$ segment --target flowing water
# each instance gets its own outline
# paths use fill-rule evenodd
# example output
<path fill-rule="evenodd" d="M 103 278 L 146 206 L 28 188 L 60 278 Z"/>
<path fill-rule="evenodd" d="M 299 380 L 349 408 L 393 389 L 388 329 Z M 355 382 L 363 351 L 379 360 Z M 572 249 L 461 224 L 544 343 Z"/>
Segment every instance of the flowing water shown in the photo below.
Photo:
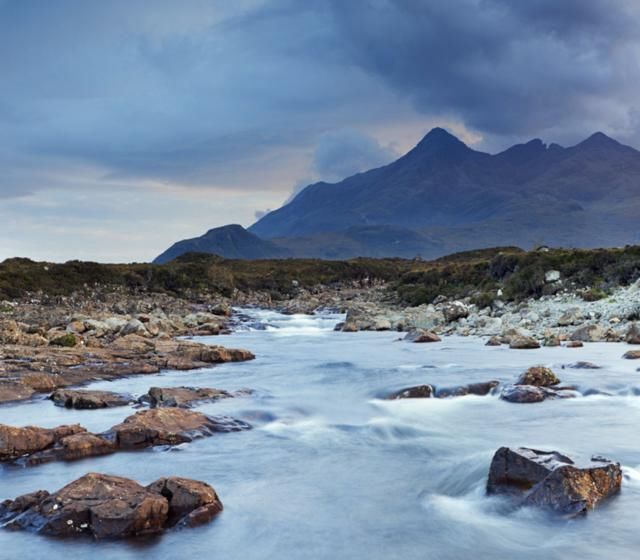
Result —
<path fill-rule="evenodd" d="M 0 471 L 0 500 L 38 489 L 54 490 L 90 471 L 122 475 L 146 484 L 161 476 L 174 475 L 204 480 L 216 487 L 226 510 L 207 526 L 168 533 L 157 538 L 116 542 L 53 539 L 23 532 L 0 531 L 0 558 L 88 559 L 92 554 L 101 559 L 152 558 L 217 558 L 227 560 L 280 559 L 546 559 L 636 559 L 640 553 L 640 447 L 637 434 L 640 418 L 640 376 L 633 361 L 623 360 L 624 344 L 588 344 L 582 349 L 552 348 L 519 351 L 485 346 L 478 338 L 448 338 L 437 344 L 412 344 L 398 341 L 398 333 L 335 333 L 332 329 L 342 316 L 284 316 L 264 311 L 251 311 L 253 327 L 225 337 L 206 337 L 203 341 L 251 349 L 257 360 L 186 372 L 172 372 L 97 383 L 90 387 L 142 394 L 151 386 L 189 385 L 234 390 L 246 387 L 256 390 L 252 396 L 226 400 L 197 407 L 203 412 L 241 417 L 255 425 L 252 431 L 217 435 L 174 448 L 122 453 L 70 463 L 55 463 L 29 468 L 7 467 Z M 501 445 L 556 449 L 577 458 L 598 454 L 621 461 L 625 474 L 622 493 L 585 518 L 565 521 L 531 509 L 512 510 L 502 498 L 486 497 L 484 487 L 492 453 Z M 523 369 L 536 364 L 552 366 L 565 383 L 598 389 L 609 394 L 523 405 L 505 403 L 494 396 L 385 401 L 379 397 L 389 391 L 424 382 L 444 386 L 494 379 L 511 382 Z M 18 425 L 33 424 L 47 426 L 78 421 L 91 430 L 103 431 L 134 411 L 125 407 L 99 411 L 69 411 L 44 400 L 0 407 L 0 422 Z M 598 370 L 561 369 L 563 364 L 586 359 L 604 367 Z"/>

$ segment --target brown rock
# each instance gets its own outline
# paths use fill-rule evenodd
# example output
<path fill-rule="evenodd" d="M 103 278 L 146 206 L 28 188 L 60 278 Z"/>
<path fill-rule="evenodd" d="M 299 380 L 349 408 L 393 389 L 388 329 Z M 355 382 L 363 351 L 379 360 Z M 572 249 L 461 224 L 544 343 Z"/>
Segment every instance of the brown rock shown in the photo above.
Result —
<path fill-rule="evenodd" d="M 222 398 L 229 398 L 233 396 L 226 391 L 210 388 L 175 387 L 169 388 L 153 387 L 149 389 L 147 398 L 152 408 L 159 407 L 188 407 L 199 402 L 216 400 Z"/>
<path fill-rule="evenodd" d="M 629 344 L 640 344 L 640 329 L 636 323 L 633 323 L 629 328 L 625 336 L 625 341 Z"/>
<path fill-rule="evenodd" d="M 147 486 L 150 491 L 160 494 L 169 501 L 168 526 L 197 526 L 208 522 L 224 509 L 214 489 L 209 485 L 203 482 L 176 477 L 162 478 Z"/>
<path fill-rule="evenodd" d="M 640 359 L 640 351 L 635 350 L 633 351 L 627 351 L 623 356 L 624 359 L 629 359 L 631 360 Z"/>
<path fill-rule="evenodd" d="M 502 344 L 502 339 L 497 336 L 493 336 L 487 341 L 486 346 L 501 346 Z"/>
<path fill-rule="evenodd" d="M 107 391 L 82 390 L 58 389 L 49 397 L 56 405 L 68 408 L 81 409 L 92 409 L 107 408 L 127 405 L 132 399 L 129 395 L 125 395 Z"/>
<path fill-rule="evenodd" d="M 31 426 L 23 427 L 16 427 L 0 424 L 0 461 L 13 461 L 46 449 L 52 447 L 66 437 L 74 434 L 85 433 L 86 429 L 77 424 L 73 425 L 65 425 L 50 429 Z"/>
<path fill-rule="evenodd" d="M 430 398 L 434 396 L 435 388 L 431 385 L 421 385 L 404 389 L 403 389 L 392 394 L 387 397 L 390 400 L 406 399 L 419 398 Z"/>
<path fill-rule="evenodd" d="M 509 345 L 510 349 L 536 349 L 541 347 L 537 340 L 531 337 L 525 336 L 518 336 L 512 338 Z"/>
<path fill-rule="evenodd" d="M 86 432 L 88 433 L 80 433 L 64 437 L 51 447 L 42 451 L 37 452 L 29 456 L 26 460 L 26 464 L 32 466 L 48 462 L 60 460 L 70 461 L 90 457 L 110 454 L 116 451 L 116 446 L 111 442 L 99 436 Z"/>
<path fill-rule="evenodd" d="M 191 441 L 196 438 L 209 436 L 216 432 L 240 431 L 246 429 L 251 429 L 249 425 L 241 421 L 223 417 L 213 418 L 194 411 L 176 408 L 157 408 L 140 411 L 125 419 L 122 423 L 112 427 L 106 435 L 114 438 L 117 446 L 123 449 L 137 448 L 161 445 L 174 445 Z"/>
<path fill-rule="evenodd" d="M 560 384 L 560 381 L 552 370 L 546 367 L 538 366 L 530 368 L 519 377 L 516 383 L 518 385 L 530 385 L 538 387 L 545 387 Z"/>
<path fill-rule="evenodd" d="M 567 342 L 566 345 L 567 348 L 580 348 L 584 346 L 583 342 L 574 340 Z"/>
<path fill-rule="evenodd" d="M 417 329 L 409 332 L 405 335 L 404 339 L 410 342 L 419 343 L 440 342 L 441 340 L 439 336 L 431 331 L 426 330 L 422 329 Z"/>

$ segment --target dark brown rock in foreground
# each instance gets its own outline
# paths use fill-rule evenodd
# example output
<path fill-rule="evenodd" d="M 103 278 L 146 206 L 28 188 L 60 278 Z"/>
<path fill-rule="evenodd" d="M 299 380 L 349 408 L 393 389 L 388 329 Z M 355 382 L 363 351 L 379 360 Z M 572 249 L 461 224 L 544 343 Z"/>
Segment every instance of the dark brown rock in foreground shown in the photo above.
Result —
<path fill-rule="evenodd" d="M 527 336 L 516 336 L 511 339 L 509 346 L 512 349 L 535 349 L 540 348 L 539 342 L 535 339 L 531 337 Z"/>
<path fill-rule="evenodd" d="M 107 391 L 85 390 L 59 389 L 52 393 L 50 398 L 56 405 L 68 408 L 79 409 L 91 409 L 108 408 L 121 406 L 125 406 L 132 401 L 131 396 Z"/>
<path fill-rule="evenodd" d="M 32 426 L 20 427 L 16 427 L 0 424 L 0 461 L 12 461 L 31 454 L 48 449 L 61 441 L 65 438 L 75 434 L 86 433 L 86 429 L 78 424 L 72 425 L 65 425 L 50 429 Z"/>
<path fill-rule="evenodd" d="M 145 488 L 136 482 L 126 478 L 96 473 L 89 473 L 52 494 L 42 490 L 3 502 L 0 506 L 0 521 L 5 528 L 28 530 L 51 536 L 68 537 L 86 535 L 99 539 L 121 538 L 159 533 L 172 526 L 192 526 L 209 521 L 224 508 L 213 488 L 204 482 L 173 477 L 160 479 Z"/>
<path fill-rule="evenodd" d="M 211 388 L 175 387 L 167 388 L 153 387 L 149 389 L 148 394 L 141 400 L 148 401 L 152 408 L 161 407 L 180 407 L 185 408 L 201 402 L 217 400 L 223 398 L 232 398 L 231 394 L 225 391 Z"/>
<path fill-rule="evenodd" d="M 490 468 L 487 484 L 487 493 L 508 493 L 518 497 L 523 505 L 541 507 L 571 518 L 583 514 L 597 506 L 601 501 L 619 492 L 622 480 L 621 465 L 602 459 L 593 459 L 584 467 L 577 466 L 570 458 L 555 451 L 542 451 L 526 448 L 511 449 L 504 447 L 495 452 Z"/>

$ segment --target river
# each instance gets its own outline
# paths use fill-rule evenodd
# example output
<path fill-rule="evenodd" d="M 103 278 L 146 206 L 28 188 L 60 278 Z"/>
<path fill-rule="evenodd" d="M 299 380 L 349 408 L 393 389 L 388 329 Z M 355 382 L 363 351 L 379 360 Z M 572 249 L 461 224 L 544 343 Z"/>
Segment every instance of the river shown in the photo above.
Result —
<path fill-rule="evenodd" d="M 199 406 L 198 411 L 244 418 L 255 426 L 251 431 L 217 435 L 173 448 L 121 453 L 69 463 L 53 463 L 31 468 L 5 467 L 0 470 L 0 500 L 43 488 L 52 491 L 90 471 L 126 476 L 146 484 L 162 476 L 174 475 L 204 480 L 216 488 L 226 510 L 207 526 L 171 532 L 157 538 L 107 542 L 53 539 L 24 532 L 0 531 L 0 559 L 102 559 L 153 558 L 157 560 L 207 558 L 226 560 L 281 559 L 398 559 L 445 560 L 513 558 L 525 560 L 637 558 L 640 547 L 640 447 L 637 434 L 640 423 L 640 376 L 635 362 L 621 359 L 625 344 L 589 343 L 583 349 L 549 348 L 522 350 L 485 346 L 481 339 L 452 337 L 435 344 L 415 344 L 399 341 L 397 332 L 341 333 L 332 331 L 341 315 L 287 316 L 256 310 L 246 311 L 261 328 L 246 328 L 224 337 L 203 337 L 203 342 L 250 349 L 257 357 L 255 361 L 222 365 L 197 371 L 167 372 L 93 384 L 89 387 L 142 394 L 151 386 L 199 386 L 233 390 L 251 387 L 255 394 Z M 624 469 L 623 492 L 584 518 L 566 521 L 532 509 L 513 510 L 503 498 L 485 496 L 484 488 L 491 457 L 497 448 L 504 445 L 555 449 L 576 458 L 599 454 L 620 461 Z M 564 383 L 611 393 L 535 404 L 509 404 L 494 396 L 384 401 L 380 397 L 389 391 L 423 383 L 445 386 L 494 379 L 509 382 L 529 366 L 550 365 Z M 45 400 L 0 407 L 0 423 L 48 426 L 77 422 L 94 431 L 103 431 L 133 412 L 125 407 L 95 411 L 64 410 Z M 589 360 L 603 367 L 598 370 L 562 369 L 576 360 Z"/>

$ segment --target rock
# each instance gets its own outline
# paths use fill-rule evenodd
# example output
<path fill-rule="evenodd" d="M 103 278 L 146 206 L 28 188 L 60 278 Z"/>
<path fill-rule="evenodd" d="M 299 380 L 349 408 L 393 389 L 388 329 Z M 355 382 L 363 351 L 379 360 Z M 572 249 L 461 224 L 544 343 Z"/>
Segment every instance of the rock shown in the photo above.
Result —
<path fill-rule="evenodd" d="M 561 345 L 561 341 L 559 337 L 554 335 L 551 336 L 547 337 L 546 337 L 543 343 L 544 347 L 557 347 Z"/>
<path fill-rule="evenodd" d="M 469 395 L 485 396 L 492 392 L 499 384 L 499 381 L 495 380 L 485 382 L 473 383 L 451 388 L 437 388 L 435 394 L 436 398 L 442 398 Z"/>
<path fill-rule="evenodd" d="M 565 347 L 568 348 L 580 348 L 584 346 L 583 342 L 579 341 L 570 341 L 566 343 Z"/>
<path fill-rule="evenodd" d="M 513 403 L 533 403 L 540 402 L 544 400 L 554 392 L 550 391 L 542 387 L 538 387 L 529 385 L 509 385 L 504 387 L 500 395 L 500 399 Z"/>
<path fill-rule="evenodd" d="M 209 388 L 175 387 L 169 388 L 153 387 L 150 388 L 146 397 L 141 399 L 148 400 L 152 408 L 159 407 L 188 407 L 198 402 L 216 400 L 222 398 L 229 398 L 233 396 L 229 393 L 221 390 Z"/>
<path fill-rule="evenodd" d="M 537 340 L 532 337 L 519 336 L 511 339 L 509 346 L 512 349 L 536 349 L 541 347 Z"/>
<path fill-rule="evenodd" d="M 429 398 L 434 396 L 435 391 L 433 385 L 421 385 L 404 389 L 403 389 L 392 394 L 387 398 L 390 400 L 406 399 L 419 398 Z"/>
<path fill-rule="evenodd" d="M 140 320 L 136 319 L 130 319 L 126 324 L 121 327 L 119 335 L 124 336 L 135 334 L 141 336 L 148 336 L 149 334 L 145 326 Z"/>
<path fill-rule="evenodd" d="M 582 311 L 578 308 L 573 308 L 568 310 L 559 318 L 557 322 L 558 326 L 569 326 L 579 324 L 584 318 Z"/>
<path fill-rule="evenodd" d="M 440 342 L 441 338 L 436 334 L 431 331 L 426 330 L 422 329 L 416 329 L 409 332 L 405 335 L 404 339 L 410 342 L 419 343 Z"/>
<path fill-rule="evenodd" d="M 530 368 L 520 376 L 516 382 L 516 385 L 529 385 L 539 387 L 546 387 L 559 384 L 560 381 L 552 370 L 548 368 L 540 366 L 536 366 Z"/>
<path fill-rule="evenodd" d="M 591 362 L 585 361 L 578 361 L 566 366 L 572 369 L 601 369 L 601 366 L 599 366 Z"/>
<path fill-rule="evenodd" d="M 149 534 L 157 534 L 174 525 L 189 526 L 207 522 L 222 510 L 222 505 L 213 488 L 202 482 L 178 478 L 161 479 L 145 488 L 134 481 L 126 478 L 95 473 L 89 473 L 53 494 L 43 491 L 22 496 L 14 500 L 7 500 L 0 505 L 0 518 L 6 527 L 33 531 L 46 535 L 61 537 L 89 535 L 97 539 L 130 537 Z"/>
<path fill-rule="evenodd" d="M 627 331 L 625 337 L 625 341 L 629 344 L 640 344 L 640 329 L 636 323 L 632 323 Z"/>
<path fill-rule="evenodd" d="M 79 433 L 62 438 L 51 447 L 47 449 L 34 453 L 24 460 L 27 465 L 32 466 L 48 462 L 62 460 L 69 461 L 114 453 L 117 449 L 113 442 L 96 435 L 88 433 Z"/>
<path fill-rule="evenodd" d="M 601 501 L 619 492 L 622 480 L 622 474 L 620 465 L 601 458 L 593 457 L 586 467 L 579 467 L 568 457 L 559 453 L 522 448 L 514 450 L 504 447 L 496 451 L 491 464 L 487 484 L 487 493 L 507 492 L 521 498 L 522 505 L 542 507 L 568 517 L 581 515 L 592 509 Z"/>
<path fill-rule="evenodd" d="M 177 477 L 162 478 L 147 486 L 150 491 L 164 496 L 169 501 L 168 526 L 185 526 L 194 527 L 208 522 L 223 510 L 223 506 L 214 489 L 209 485 L 203 482 Z"/>
<path fill-rule="evenodd" d="M 67 436 L 86 432 L 86 429 L 77 424 L 73 425 L 65 425 L 50 429 L 32 426 L 22 427 L 16 427 L 0 424 L 0 461 L 13 461 L 25 456 L 33 454 L 51 447 Z"/>
<path fill-rule="evenodd" d="M 627 351 L 623 356 L 624 359 L 632 359 L 630 360 L 640 359 L 640 351 Z"/>
<path fill-rule="evenodd" d="M 469 309 L 463 302 L 459 301 L 454 301 L 442 304 L 441 308 L 444 318 L 447 323 L 455 321 L 459 319 L 469 317 Z"/>
<path fill-rule="evenodd" d="M 111 428 L 105 436 L 113 439 L 119 448 L 126 449 L 163 445 L 175 445 L 191 441 L 196 438 L 210 436 L 217 432 L 237 431 L 251 429 L 249 425 L 241 421 L 225 417 L 212 418 L 199 412 L 177 408 L 156 408 L 148 410 L 144 410 L 126 418 L 123 422 Z"/>
<path fill-rule="evenodd" d="M 570 338 L 571 341 L 592 342 L 596 342 L 604 340 L 606 336 L 606 331 L 600 325 L 585 325 L 579 328 L 573 332 Z"/>
<path fill-rule="evenodd" d="M 488 346 L 501 346 L 502 344 L 502 340 L 500 337 L 496 336 L 492 336 L 487 342 L 485 345 Z"/>
<path fill-rule="evenodd" d="M 58 406 L 77 409 L 92 409 L 107 408 L 127 405 L 133 400 L 130 396 L 107 391 L 83 390 L 57 389 L 49 398 Z"/>
<path fill-rule="evenodd" d="M 561 277 L 561 275 L 560 271 L 554 270 L 550 270 L 545 273 L 545 283 L 553 283 L 559 281 Z"/>

